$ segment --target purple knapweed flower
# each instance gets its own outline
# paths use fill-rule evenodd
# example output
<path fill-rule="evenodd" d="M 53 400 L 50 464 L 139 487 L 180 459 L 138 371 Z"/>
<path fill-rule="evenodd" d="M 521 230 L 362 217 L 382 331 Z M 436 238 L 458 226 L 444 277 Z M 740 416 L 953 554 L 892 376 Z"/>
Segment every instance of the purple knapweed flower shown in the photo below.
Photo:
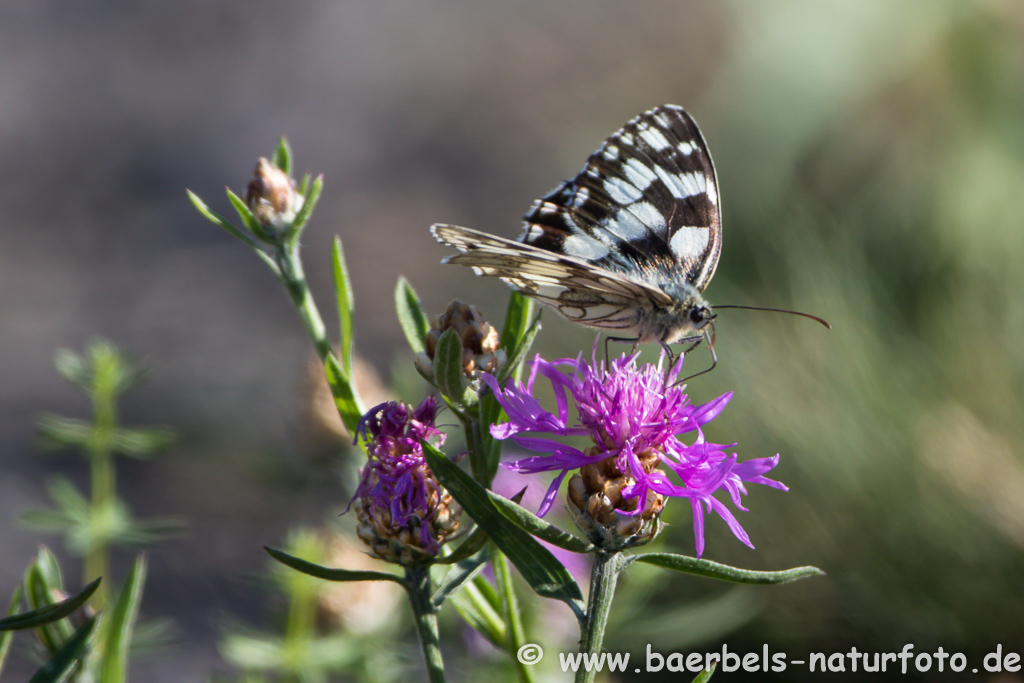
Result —
<path fill-rule="evenodd" d="M 438 445 L 443 444 L 445 435 L 436 428 L 437 401 L 430 395 L 414 410 L 407 404 L 396 402 L 383 403 L 369 410 L 359 423 L 359 434 L 365 439 L 369 461 L 360 474 L 360 482 L 350 505 L 355 509 L 359 522 L 356 534 L 370 547 L 373 554 L 381 559 L 405 565 L 416 564 L 436 556 L 441 544 L 457 529 L 461 512 L 427 466 L 420 441 L 433 440 Z"/>
<path fill-rule="evenodd" d="M 763 476 L 777 465 L 779 455 L 737 463 L 737 455 L 724 452 L 731 447 L 707 442 L 702 427 L 719 415 L 733 395 L 729 392 L 700 406 L 691 403 L 682 386 L 675 385 L 682 359 L 666 376 L 660 365 L 637 366 L 636 355 L 611 361 L 610 367 L 578 358 L 546 362 L 538 356 L 532 361 L 527 385 L 512 382 L 503 390 L 492 376 L 483 375 L 509 419 L 490 428 L 496 439 L 511 439 L 523 448 L 544 453 L 502 465 L 521 473 L 559 472 L 546 494 L 538 514 L 544 515 L 551 506 L 561 482 L 570 471 L 580 470 L 569 483 L 568 507 L 591 541 L 604 547 L 620 548 L 650 541 L 660 529 L 659 515 L 667 497 L 689 498 L 693 512 L 696 550 L 698 558 L 704 551 L 704 513 L 718 512 L 738 539 L 753 548 L 748 536 L 731 511 L 713 495 L 721 488 L 728 492 L 735 506 L 744 511 L 741 500 L 747 482 L 788 490 L 783 484 Z M 538 374 L 549 381 L 555 395 L 556 413 L 546 411 L 532 394 Z M 544 435 L 589 436 L 595 445 L 583 451 Z M 695 432 L 693 443 L 682 442 L 678 436 Z M 570 423 L 570 399 L 577 416 Z"/>

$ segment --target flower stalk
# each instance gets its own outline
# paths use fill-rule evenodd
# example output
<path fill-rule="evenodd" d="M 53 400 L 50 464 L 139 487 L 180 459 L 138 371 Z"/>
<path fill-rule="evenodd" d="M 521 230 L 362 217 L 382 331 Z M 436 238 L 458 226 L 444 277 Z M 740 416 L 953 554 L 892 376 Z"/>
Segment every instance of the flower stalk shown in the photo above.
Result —
<path fill-rule="evenodd" d="M 583 631 L 581 641 L 581 652 L 592 661 L 596 661 L 601 652 L 604 635 L 619 574 L 624 565 L 621 554 L 617 552 L 598 552 L 593 555 L 590 589 L 586 615 L 586 625 Z M 581 666 L 576 674 L 575 683 L 593 683 L 598 668 Z"/>
<path fill-rule="evenodd" d="M 441 651 L 436 608 L 432 599 L 432 588 L 427 565 L 414 565 L 405 567 L 406 588 L 414 615 L 418 634 L 424 656 L 430 683 L 444 683 L 445 679 L 443 659 Z"/>

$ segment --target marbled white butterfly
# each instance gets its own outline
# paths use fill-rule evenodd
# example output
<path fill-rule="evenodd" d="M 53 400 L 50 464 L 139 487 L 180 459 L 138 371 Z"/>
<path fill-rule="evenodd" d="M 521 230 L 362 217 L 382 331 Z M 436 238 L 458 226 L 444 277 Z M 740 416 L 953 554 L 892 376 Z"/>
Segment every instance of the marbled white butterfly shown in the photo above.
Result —
<path fill-rule="evenodd" d="M 615 332 L 617 341 L 660 343 L 673 356 L 668 344 L 683 342 L 697 343 L 706 336 L 711 347 L 714 314 L 702 295 L 716 269 L 723 240 L 716 175 L 706 144 L 693 118 L 679 106 L 663 105 L 637 116 L 612 135 L 589 158 L 578 175 L 535 202 L 525 217 L 525 230 L 517 242 L 455 225 L 435 224 L 430 230 L 437 240 L 462 252 L 443 261 L 471 267 L 476 274 L 498 277 L 517 290 L 548 305 L 570 321 Z"/>

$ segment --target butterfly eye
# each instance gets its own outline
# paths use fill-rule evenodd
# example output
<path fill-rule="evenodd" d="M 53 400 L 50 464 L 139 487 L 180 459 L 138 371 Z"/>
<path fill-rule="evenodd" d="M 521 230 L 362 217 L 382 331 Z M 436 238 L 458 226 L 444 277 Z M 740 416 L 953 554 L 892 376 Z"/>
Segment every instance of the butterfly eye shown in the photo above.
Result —
<path fill-rule="evenodd" d="M 708 318 L 708 309 L 704 307 L 695 307 L 689 311 L 689 317 L 692 323 L 699 326 L 703 324 Z"/>

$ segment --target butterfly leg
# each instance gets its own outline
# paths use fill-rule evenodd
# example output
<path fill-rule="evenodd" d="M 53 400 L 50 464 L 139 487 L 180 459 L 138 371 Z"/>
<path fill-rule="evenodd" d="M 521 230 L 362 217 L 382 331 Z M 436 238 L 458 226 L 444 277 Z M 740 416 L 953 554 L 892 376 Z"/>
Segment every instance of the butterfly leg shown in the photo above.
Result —
<path fill-rule="evenodd" d="M 608 342 L 613 341 L 619 343 L 632 343 L 631 355 L 636 352 L 639 342 L 639 338 L 626 338 L 605 336 L 605 361 L 606 367 L 610 367 L 609 358 L 609 351 Z"/>
<path fill-rule="evenodd" d="M 684 355 L 695 348 L 702 340 L 706 339 L 708 343 L 708 347 L 712 360 L 712 364 L 708 368 L 676 382 L 676 384 L 680 384 L 698 376 L 711 372 L 717 365 L 717 355 L 714 348 L 715 334 L 713 323 L 708 326 L 711 329 L 705 328 L 702 335 L 696 338 L 694 342 L 686 351 L 682 352 Z M 688 339 L 683 341 L 690 341 Z"/>

